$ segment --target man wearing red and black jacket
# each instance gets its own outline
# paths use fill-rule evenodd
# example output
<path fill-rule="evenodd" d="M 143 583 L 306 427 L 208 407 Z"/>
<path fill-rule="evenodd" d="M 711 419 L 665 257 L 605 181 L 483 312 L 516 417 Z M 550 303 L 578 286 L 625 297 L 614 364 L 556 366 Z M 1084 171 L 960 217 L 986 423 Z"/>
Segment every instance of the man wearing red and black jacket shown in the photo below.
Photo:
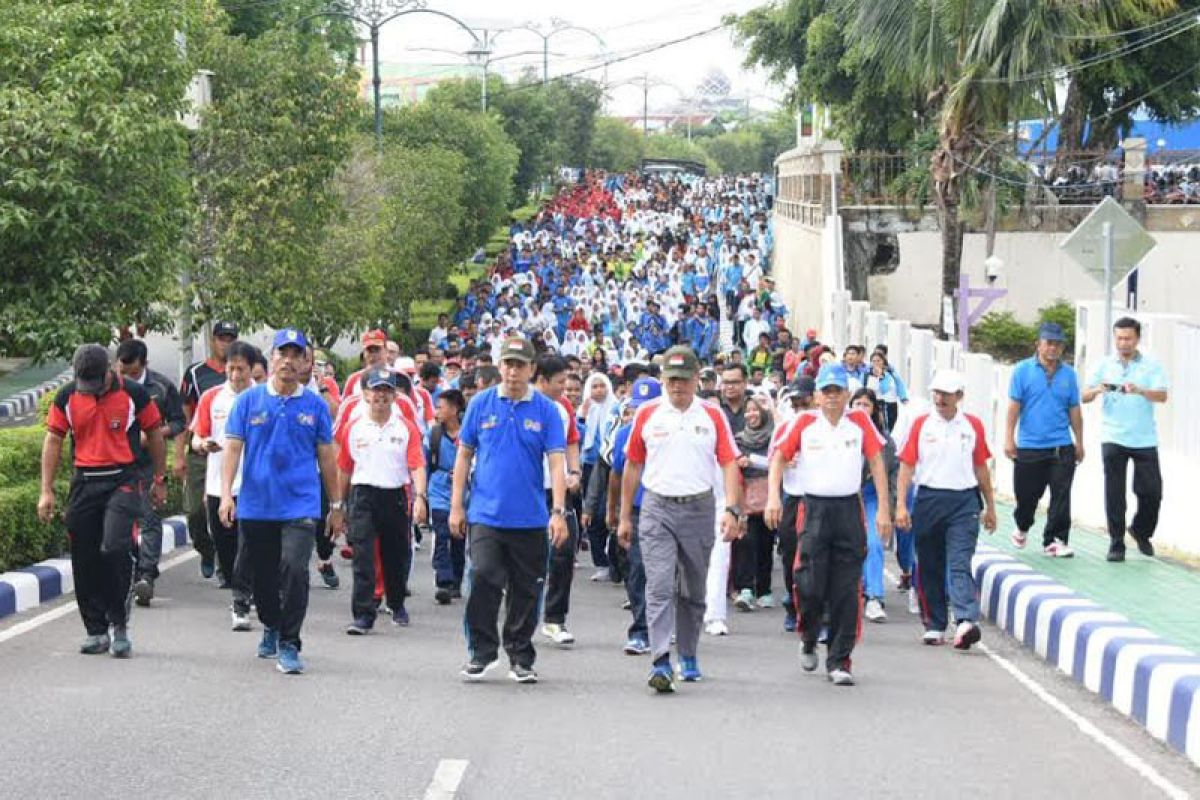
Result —
<path fill-rule="evenodd" d="M 99 654 L 111 650 L 114 657 L 127 658 L 133 653 L 127 630 L 135 560 L 137 522 L 143 510 L 137 463 L 142 452 L 142 436 L 153 463 L 152 502 L 160 507 L 165 501 L 165 450 L 159 410 L 144 386 L 122 377 L 110 368 L 107 350 L 96 343 L 79 347 L 73 358 L 75 379 L 59 391 L 49 412 L 42 456 L 38 518 L 47 523 L 55 511 L 54 479 L 61 459 L 63 441 L 69 432 L 73 440 L 75 474 L 72 478 L 65 519 L 68 532 L 77 603 L 88 635 L 80 651 L 85 654 Z"/>
<path fill-rule="evenodd" d="M 184 481 L 183 499 L 189 535 L 194 547 L 201 557 L 200 567 L 202 576 L 206 579 L 211 578 L 215 571 L 215 546 L 208 529 L 206 510 L 206 497 L 205 482 L 207 470 L 207 455 L 193 452 L 186 444 L 186 436 L 176 438 L 174 472 L 177 480 Z M 234 323 L 221 321 L 214 324 L 210 346 L 212 355 L 204 361 L 190 365 L 182 378 L 180 389 L 188 426 L 190 426 L 201 396 L 210 389 L 226 383 L 225 365 L 228 349 L 238 336 L 238 327 Z"/>

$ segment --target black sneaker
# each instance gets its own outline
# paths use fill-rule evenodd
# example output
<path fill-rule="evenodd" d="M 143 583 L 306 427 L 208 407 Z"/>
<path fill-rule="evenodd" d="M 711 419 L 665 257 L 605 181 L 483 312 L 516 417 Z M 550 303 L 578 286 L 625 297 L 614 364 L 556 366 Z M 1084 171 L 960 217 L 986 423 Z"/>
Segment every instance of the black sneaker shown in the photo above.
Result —
<path fill-rule="evenodd" d="M 111 656 L 122 659 L 129 658 L 132 654 L 132 644 L 128 636 L 127 629 L 125 625 L 113 626 L 113 632 L 111 644 Z"/>
<path fill-rule="evenodd" d="M 329 589 L 337 589 L 340 585 L 340 580 L 331 562 L 328 562 L 318 568 L 318 570 L 325 585 Z"/>
<path fill-rule="evenodd" d="M 1152 557 L 1155 555 L 1155 549 L 1149 537 L 1140 537 L 1134 534 L 1131 534 L 1135 541 L 1139 551 L 1143 556 Z"/>
<path fill-rule="evenodd" d="M 459 586 L 456 586 L 451 589 L 451 599 L 462 599 L 463 595 Z"/>
<path fill-rule="evenodd" d="M 509 679 L 517 683 L 524 684 L 532 684 L 538 682 L 538 676 L 536 672 L 532 667 L 527 667 L 522 665 L 512 664 L 508 674 Z"/>
<path fill-rule="evenodd" d="M 461 675 L 468 681 L 478 681 L 483 679 L 489 671 L 495 667 L 498 663 L 498 659 L 494 658 L 487 662 L 473 659 L 466 663 L 461 670 Z"/>
<path fill-rule="evenodd" d="M 1109 562 L 1125 562 L 1125 549 L 1122 547 L 1111 546 L 1107 553 L 1106 560 Z"/>
<path fill-rule="evenodd" d="M 144 607 L 148 607 L 152 598 L 154 597 L 154 585 L 153 580 L 145 576 L 141 576 L 135 583 L 133 589 L 136 605 Z"/>
<path fill-rule="evenodd" d="M 201 555 L 200 571 L 203 578 L 207 580 L 212 578 L 215 573 L 215 561 L 213 556 L 205 556 Z"/>
<path fill-rule="evenodd" d="M 435 592 L 435 601 L 440 605 L 447 605 L 451 603 L 452 597 L 450 588 L 442 587 L 438 587 Z"/>
<path fill-rule="evenodd" d="M 80 648 L 80 653 L 88 655 L 97 655 L 107 653 L 111 645 L 110 639 L 107 634 L 89 635 Z"/>

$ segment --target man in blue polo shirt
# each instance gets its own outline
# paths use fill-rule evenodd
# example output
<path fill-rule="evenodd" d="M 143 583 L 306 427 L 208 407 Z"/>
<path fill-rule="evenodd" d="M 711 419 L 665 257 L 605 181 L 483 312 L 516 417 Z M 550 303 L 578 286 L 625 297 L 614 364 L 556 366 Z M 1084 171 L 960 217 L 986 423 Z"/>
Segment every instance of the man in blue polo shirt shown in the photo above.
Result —
<path fill-rule="evenodd" d="M 1098 397 L 1103 397 L 1101 437 L 1105 482 L 1106 511 L 1110 543 L 1107 561 L 1122 562 L 1125 558 L 1126 506 L 1126 478 L 1128 462 L 1133 461 L 1133 490 L 1138 502 L 1137 510 L 1128 530 L 1143 555 L 1154 556 L 1152 539 L 1157 523 L 1162 497 L 1162 483 L 1157 450 L 1157 436 L 1153 404 L 1167 402 L 1169 384 L 1162 364 L 1139 350 L 1141 324 L 1128 316 L 1117 320 L 1113 329 L 1115 353 L 1101 359 L 1092 372 L 1088 387 L 1082 392 L 1082 402 L 1087 403 Z"/>
<path fill-rule="evenodd" d="M 307 338 L 297 329 L 282 329 L 275 335 L 271 357 L 271 375 L 269 381 L 238 394 L 228 417 L 219 514 L 223 523 L 231 528 L 236 518 L 252 569 L 254 595 L 264 631 L 257 653 L 260 658 L 278 658 L 277 669 L 289 675 L 303 672 L 300 633 L 307 609 L 309 590 L 309 568 L 321 506 L 321 483 L 330 499 L 328 529 L 336 535 L 345 527 L 344 503 L 337 477 L 336 454 L 332 439 L 330 414 L 325 400 L 298 382 L 309 358 Z M 235 502 L 232 490 L 239 463 L 242 468 L 242 486 Z"/>
<path fill-rule="evenodd" d="M 530 341 L 517 337 L 507 339 L 500 348 L 501 384 L 474 396 L 463 421 L 453 475 L 449 524 L 452 535 L 463 537 L 469 529 L 469 591 L 464 618 L 470 657 L 461 674 L 469 681 L 481 680 L 498 661 L 500 638 L 495 627 L 502 597 L 506 602 L 503 645 L 510 661 L 509 678 L 519 683 L 537 683 L 537 674 L 533 668 L 536 652 L 531 640 L 539 617 L 539 600 L 547 566 L 547 523 L 556 548 L 570 536 L 565 518 L 566 478 L 565 433 L 557 403 L 530 387 L 536 351 Z M 543 485 L 543 458 L 548 459 L 551 481 L 552 508 L 548 510 Z M 470 475 L 470 508 L 463 501 Z"/>
<path fill-rule="evenodd" d="M 1012 535 L 1013 544 L 1020 549 L 1026 545 L 1028 531 L 1033 525 L 1037 506 L 1048 486 L 1050 499 L 1043 541 L 1044 555 L 1063 558 L 1075 555 L 1068 544 L 1071 521 L 1070 495 L 1076 466 L 1084 457 L 1080 390 L 1075 369 L 1061 361 L 1065 338 L 1061 325 L 1045 322 L 1040 328 L 1036 354 L 1016 365 L 1011 375 L 1006 426 L 1005 455 L 1014 461 L 1013 483 L 1016 500 L 1014 519 L 1017 529 Z"/>

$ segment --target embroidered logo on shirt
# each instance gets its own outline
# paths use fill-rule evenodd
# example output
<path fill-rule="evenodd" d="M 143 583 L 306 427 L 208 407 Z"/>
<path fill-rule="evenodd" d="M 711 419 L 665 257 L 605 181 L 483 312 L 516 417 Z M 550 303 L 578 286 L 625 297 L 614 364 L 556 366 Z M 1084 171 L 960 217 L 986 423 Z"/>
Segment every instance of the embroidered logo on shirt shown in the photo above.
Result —
<path fill-rule="evenodd" d="M 311 427 L 315 425 L 315 414 L 306 414 L 302 413 L 296 415 L 296 420 L 299 424 Z"/>
<path fill-rule="evenodd" d="M 524 420 L 524 429 L 526 430 L 537 432 L 541 432 L 542 428 L 542 425 L 540 421 L 532 419 L 528 419 Z"/>
<path fill-rule="evenodd" d="M 259 426 L 265 424 L 268 418 L 267 413 L 262 413 L 250 417 L 248 420 L 248 424 L 254 426 Z"/>
<path fill-rule="evenodd" d="M 498 423 L 498 419 L 496 415 L 489 415 L 481 421 L 480 426 L 481 430 L 487 430 L 496 427 Z"/>

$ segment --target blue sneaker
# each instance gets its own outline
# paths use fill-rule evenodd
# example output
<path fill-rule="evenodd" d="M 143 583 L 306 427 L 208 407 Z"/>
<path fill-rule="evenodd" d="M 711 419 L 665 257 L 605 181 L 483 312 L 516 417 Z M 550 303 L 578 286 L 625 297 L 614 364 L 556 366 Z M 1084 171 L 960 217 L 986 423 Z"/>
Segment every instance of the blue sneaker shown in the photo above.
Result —
<path fill-rule="evenodd" d="M 650 650 L 648 642 L 643 638 L 635 636 L 628 640 L 623 649 L 624 654 L 635 656 L 647 654 Z"/>
<path fill-rule="evenodd" d="M 212 578 L 215 573 L 215 558 L 212 556 L 201 556 L 200 571 L 203 578 L 207 580 Z"/>
<path fill-rule="evenodd" d="M 680 677 L 685 682 L 698 682 L 702 680 L 702 674 L 698 665 L 698 658 L 694 657 L 681 657 L 680 662 Z"/>
<path fill-rule="evenodd" d="M 298 649 L 295 644 L 288 642 L 286 643 L 280 643 L 277 668 L 281 673 L 294 675 L 303 673 L 305 668 Z"/>
<path fill-rule="evenodd" d="M 669 658 L 664 657 L 654 664 L 648 680 L 648 685 L 658 693 L 672 693 L 676 691 L 674 676 L 674 671 L 670 663 Z"/>
<path fill-rule="evenodd" d="M 785 631 L 791 633 L 797 631 L 797 618 L 795 614 L 791 613 L 786 613 L 783 626 Z"/>
<path fill-rule="evenodd" d="M 409 615 L 405 608 L 401 607 L 401 608 L 394 610 L 392 616 L 392 621 L 394 625 L 402 627 L 407 627 L 410 623 Z"/>
<path fill-rule="evenodd" d="M 270 628 L 264 628 L 263 635 L 258 648 L 257 654 L 259 658 L 268 659 L 276 658 L 279 653 L 279 635 L 277 630 Z"/>

